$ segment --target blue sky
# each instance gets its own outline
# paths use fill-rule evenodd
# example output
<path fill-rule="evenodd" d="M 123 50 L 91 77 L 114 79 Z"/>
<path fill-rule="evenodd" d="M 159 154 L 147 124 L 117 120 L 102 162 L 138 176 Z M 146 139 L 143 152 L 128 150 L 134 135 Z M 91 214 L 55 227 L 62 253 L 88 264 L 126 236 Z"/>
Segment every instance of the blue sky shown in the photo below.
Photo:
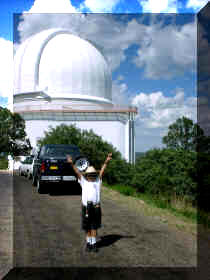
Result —
<path fill-rule="evenodd" d="M 136 119 L 136 151 L 145 151 L 153 147 L 161 147 L 161 137 L 166 134 L 168 125 L 184 115 L 196 121 L 196 33 L 195 14 L 208 2 L 201 0 L 176 1 L 172 0 L 147 0 L 143 1 L 135 0 L 87 0 L 83 1 L 79 0 L 28 0 L 8 1 L 0 1 L 0 48 L 1 54 L 0 79 L 0 106 L 7 106 L 8 98 L 11 94 L 12 77 L 11 72 L 13 29 L 13 13 L 21 13 L 26 12 L 39 13 L 39 17 L 35 20 L 32 14 L 25 13 L 22 22 L 18 25 L 20 42 L 24 41 L 27 37 L 45 28 L 58 27 L 58 23 L 85 38 L 97 43 L 102 49 L 104 55 L 107 59 L 112 70 L 113 88 L 113 99 L 116 103 L 125 105 L 129 103 L 138 107 L 139 114 Z M 80 28 L 78 28 L 72 18 L 60 14 L 48 16 L 44 13 L 61 13 L 65 12 L 75 12 L 98 13 L 88 15 L 85 24 L 81 22 L 80 15 L 75 15 Z"/>
<path fill-rule="evenodd" d="M 166 2 L 166 9 L 162 11 L 156 10 L 155 13 L 163 12 L 164 13 L 170 12 L 170 3 L 176 2 L 171 6 L 176 6 L 176 13 L 196 13 L 208 2 L 205 0 L 190 0 L 168 1 L 163 0 L 159 1 L 145 1 L 131 0 L 133 1 L 125 0 L 109 0 L 105 1 L 99 0 L 85 0 L 71 0 L 71 5 L 77 9 L 80 9 L 81 4 L 85 6 L 81 10 L 84 12 L 95 12 L 95 9 L 93 9 L 94 4 L 98 2 L 98 3 L 109 2 L 111 9 L 107 6 L 107 10 L 104 4 L 98 5 L 98 11 L 104 12 L 121 13 L 134 13 L 153 12 L 151 7 L 150 11 L 149 9 L 144 9 L 141 3 L 145 3 L 145 6 L 148 2 L 152 6 L 153 2 Z M 29 11 L 34 3 L 34 0 L 16 0 L 11 1 L 3 0 L 0 3 L 0 36 L 11 41 L 13 37 L 13 13 L 21 13 L 24 11 Z M 44 2 L 46 1 L 42 0 Z"/>

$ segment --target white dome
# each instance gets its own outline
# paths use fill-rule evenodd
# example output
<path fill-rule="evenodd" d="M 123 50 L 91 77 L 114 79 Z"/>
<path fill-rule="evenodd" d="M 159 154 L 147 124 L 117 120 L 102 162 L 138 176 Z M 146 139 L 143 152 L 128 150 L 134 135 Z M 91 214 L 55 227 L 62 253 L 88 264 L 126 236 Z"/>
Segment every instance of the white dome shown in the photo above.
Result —
<path fill-rule="evenodd" d="M 112 99 L 111 87 L 112 87 L 111 74 L 107 64 L 102 54 L 89 42 L 69 33 L 68 31 L 60 29 L 50 29 L 41 32 L 29 38 L 20 46 L 15 55 L 15 78 L 14 82 L 15 94 L 22 93 L 27 93 L 39 91 L 47 91 L 51 97 L 63 97 L 68 98 L 79 96 L 90 96 L 91 100 L 94 97 L 107 100 L 107 101 Z"/>

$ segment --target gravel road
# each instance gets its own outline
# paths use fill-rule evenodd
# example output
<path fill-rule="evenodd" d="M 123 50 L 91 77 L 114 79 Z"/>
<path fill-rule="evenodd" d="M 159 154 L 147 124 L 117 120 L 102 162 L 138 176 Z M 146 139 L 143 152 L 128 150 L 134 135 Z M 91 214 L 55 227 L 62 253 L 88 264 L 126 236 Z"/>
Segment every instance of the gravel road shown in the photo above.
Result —
<path fill-rule="evenodd" d="M 196 237 L 189 234 L 175 231 L 168 227 L 167 224 L 161 223 L 156 219 L 142 215 L 123 206 L 110 198 L 105 197 L 102 192 L 102 227 L 98 233 L 98 237 L 99 253 L 86 253 L 84 249 L 85 243 L 84 234 L 81 230 L 80 223 L 80 213 L 81 197 L 79 193 L 74 191 L 60 191 L 56 194 L 52 195 L 41 195 L 36 192 L 36 188 L 32 187 L 31 181 L 23 177 L 13 176 L 13 186 L 14 202 L 13 213 L 14 217 L 13 232 L 13 267 L 22 268 L 55 268 L 70 267 L 73 269 L 90 267 L 115 269 L 123 267 L 133 269 L 138 267 L 149 268 L 162 268 L 166 267 L 177 268 L 187 268 L 196 267 L 197 263 Z M 11 197 L 12 193 L 9 187 L 12 181 L 10 175 L 0 173 L 1 190 L 7 198 L 0 197 L 0 210 L 4 209 L 5 205 L 11 205 Z M 7 233 L 7 238 L 3 241 L 9 246 L 1 248 L 1 254 L 4 256 L 3 261 L 4 267 L 11 267 L 11 239 Z M 3 223 L 8 226 L 6 216 L 11 215 L 11 207 L 5 207 L 9 209 L 3 212 L 6 217 L 1 218 L 1 229 L 5 227 Z M 183 279 L 181 278 L 173 278 L 177 275 L 173 271 L 169 278 L 163 279 Z M 16 278 L 4 278 L 7 279 L 21 279 L 16 272 Z M 2 239 L 2 230 L 0 233 Z M 134 273 L 134 269 L 130 272 Z"/>

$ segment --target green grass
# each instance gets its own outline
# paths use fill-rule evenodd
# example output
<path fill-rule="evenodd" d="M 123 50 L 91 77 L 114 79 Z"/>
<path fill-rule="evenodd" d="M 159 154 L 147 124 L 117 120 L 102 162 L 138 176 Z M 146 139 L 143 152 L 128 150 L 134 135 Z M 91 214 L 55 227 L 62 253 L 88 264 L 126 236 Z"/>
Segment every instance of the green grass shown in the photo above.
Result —
<path fill-rule="evenodd" d="M 4 158 L 0 158 L 0 170 L 4 170 L 8 168 L 8 160 Z"/>
<path fill-rule="evenodd" d="M 134 190 L 132 187 L 119 185 L 114 185 L 112 186 L 111 187 L 112 189 L 117 191 L 122 194 L 128 196 L 135 196 L 136 194 L 135 188 Z M 104 186 L 108 186 L 110 187 L 108 184 L 104 183 L 103 184 Z"/>
<path fill-rule="evenodd" d="M 129 186 L 116 185 L 110 186 L 108 184 L 104 183 L 102 184 L 124 195 L 138 198 L 142 200 L 149 205 L 153 207 L 155 207 L 168 210 L 169 212 L 178 217 L 183 217 L 188 220 L 188 221 L 193 223 L 197 223 L 197 209 L 188 204 L 188 205 L 184 204 L 180 206 L 180 201 L 177 201 L 177 205 L 179 205 L 179 207 L 177 206 L 176 208 L 176 203 L 172 206 L 168 199 L 166 197 L 162 196 L 155 196 L 150 194 L 144 193 L 137 193 L 135 189 Z M 202 214 L 202 217 L 200 217 L 200 221 L 206 221 L 205 217 Z"/>

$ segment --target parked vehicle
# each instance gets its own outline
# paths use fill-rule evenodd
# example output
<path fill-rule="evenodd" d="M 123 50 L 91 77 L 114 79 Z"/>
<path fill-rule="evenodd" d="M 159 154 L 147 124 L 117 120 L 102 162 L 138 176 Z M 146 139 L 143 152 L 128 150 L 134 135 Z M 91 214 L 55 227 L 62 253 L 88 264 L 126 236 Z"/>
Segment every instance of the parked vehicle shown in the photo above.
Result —
<path fill-rule="evenodd" d="M 27 156 L 24 160 L 20 162 L 19 169 L 19 175 L 22 176 L 24 175 L 25 176 L 29 178 L 30 178 L 30 174 L 31 174 L 30 172 L 32 168 L 33 156 Z"/>
<path fill-rule="evenodd" d="M 33 173 L 33 167 L 35 159 L 33 156 L 32 161 L 32 163 L 28 165 L 27 174 L 28 175 L 26 175 L 29 180 L 32 179 Z"/>
<path fill-rule="evenodd" d="M 61 183 L 68 182 L 73 186 L 78 185 L 78 181 L 75 173 L 71 165 L 67 161 L 66 156 L 67 154 L 71 155 L 74 163 L 81 172 L 85 171 L 89 165 L 89 161 L 85 156 L 81 154 L 78 147 L 74 145 L 52 144 L 46 144 L 41 147 L 34 159 L 33 172 L 32 180 L 32 184 L 37 187 L 38 193 L 48 193 L 50 192 Z"/>

